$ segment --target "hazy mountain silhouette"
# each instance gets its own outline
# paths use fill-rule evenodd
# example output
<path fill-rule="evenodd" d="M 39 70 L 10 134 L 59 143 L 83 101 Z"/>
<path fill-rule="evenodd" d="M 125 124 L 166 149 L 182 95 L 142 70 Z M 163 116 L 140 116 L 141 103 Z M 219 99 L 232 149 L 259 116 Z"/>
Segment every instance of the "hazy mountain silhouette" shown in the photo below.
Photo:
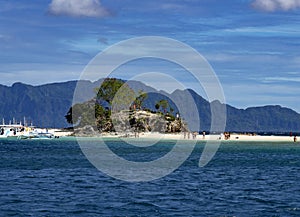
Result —
<path fill-rule="evenodd" d="M 227 112 L 227 124 L 226 131 L 259 132 L 279 132 L 300 131 L 300 114 L 290 109 L 275 105 L 259 107 L 253 107 L 245 109 L 238 109 L 229 105 L 222 105 L 217 101 L 210 103 L 202 97 L 192 90 L 177 90 L 170 94 L 157 90 L 142 83 L 137 81 L 129 81 L 128 83 L 135 91 L 142 90 L 148 93 L 148 97 L 144 103 L 144 107 L 154 110 L 156 102 L 162 99 L 168 99 L 172 108 L 174 113 L 178 112 L 177 106 L 172 100 L 177 102 L 181 106 L 188 106 L 185 101 L 188 95 L 192 97 L 197 107 L 200 118 L 200 128 L 207 131 L 210 129 L 211 119 L 211 113 L 210 109 L 211 103 L 217 103 L 218 106 L 226 106 Z M 14 83 L 11 87 L 0 85 L 0 122 L 4 118 L 6 123 L 14 119 L 19 122 L 25 117 L 28 123 L 32 122 L 34 125 L 42 127 L 64 127 L 68 126 L 64 117 L 72 104 L 73 96 L 77 81 L 68 81 L 70 82 L 55 83 L 35 86 L 19 83 Z M 101 80 L 96 82 L 86 81 L 79 81 L 81 85 L 81 90 L 80 95 L 76 102 L 84 102 L 94 97 L 95 93 L 94 89 L 99 86 Z"/>

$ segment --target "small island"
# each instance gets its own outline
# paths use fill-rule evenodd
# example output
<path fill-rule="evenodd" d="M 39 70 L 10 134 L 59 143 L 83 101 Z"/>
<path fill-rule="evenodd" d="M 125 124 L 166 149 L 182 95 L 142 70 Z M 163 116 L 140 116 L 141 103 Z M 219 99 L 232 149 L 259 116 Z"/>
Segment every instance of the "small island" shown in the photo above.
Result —
<path fill-rule="evenodd" d="M 92 136 L 112 134 L 118 135 L 122 137 L 138 137 L 143 133 L 174 133 L 189 132 L 188 126 L 181 118 L 179 113 L 174 110 L 166 99 L 161 99 L 155 103 L 155 111 L 144 106 L 144 102 L 148 95 L 142 90 L 136 92 L 129 87 L 125 82 L 119 79 L 111 78 L 106 78 L 103 82 L 100 88 L 95 88 L 96 97 L 86 102 L 73 105 L 69 110 L 65 117 L 68 123 L 74 125 L 74 134 L 77 136 Z"/>

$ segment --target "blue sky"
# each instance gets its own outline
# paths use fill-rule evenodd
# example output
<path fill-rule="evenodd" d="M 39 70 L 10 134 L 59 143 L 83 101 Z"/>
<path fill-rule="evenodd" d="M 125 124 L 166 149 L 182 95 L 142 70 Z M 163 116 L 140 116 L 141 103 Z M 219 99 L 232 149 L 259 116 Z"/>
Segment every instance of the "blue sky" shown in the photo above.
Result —
<path fill-rule="evenodd" d="M 300 0 L 229 0 L 225 1 L 213 0 L 154 0 L 150 1 L 124 0 L 58 0 L 20 1 L 0 0 L 0 84 L 9 85 L 19 81 L 29 84 L 40 84 L 78 79 L 83 69 L 97 53 L 120 41 L 140 36 L 158 36 L 169 37 L 185 43 L 197 50 L 209 61 L 218 77 L 224 90 L 227 103 L 240 108 L 271 104 L 277 104 L 288 107 L 300 112 L 300 53 Z M 142 70 L 169 71 L 171 75 L 177 71 L 168 64 L 152 63 L 133 64 L 123 68 L 124 77 L 134 70 Z M 158 81 L 162 87 L 168 88 L 167 81 Z"/>

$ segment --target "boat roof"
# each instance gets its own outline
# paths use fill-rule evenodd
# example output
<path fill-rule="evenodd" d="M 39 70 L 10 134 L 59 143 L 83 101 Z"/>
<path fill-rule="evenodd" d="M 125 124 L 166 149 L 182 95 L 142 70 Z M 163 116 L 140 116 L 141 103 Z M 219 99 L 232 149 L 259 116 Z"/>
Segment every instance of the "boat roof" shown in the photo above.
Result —
<path fill-rule="evenodd" d="M 25 126 L 18 124 L 14 124 L 10 125 L 0 125 L 0 127 L 7 127 L 18 128 L 22 128 Z"/>

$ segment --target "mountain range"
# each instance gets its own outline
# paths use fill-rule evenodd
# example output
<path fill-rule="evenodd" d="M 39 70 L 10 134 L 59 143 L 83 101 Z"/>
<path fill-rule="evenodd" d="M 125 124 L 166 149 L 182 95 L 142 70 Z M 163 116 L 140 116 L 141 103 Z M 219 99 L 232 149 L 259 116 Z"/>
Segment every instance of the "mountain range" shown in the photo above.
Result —
<path fill-rule="evenodd" d="M 27 123 L 32 123 L 37 126 L 42 127 L 53 127 L 58 128 L 67 127 L 68 125 L 64 117 L 73 103 L 73 96 L 77 83 L 80 82 L 81 90 L 76 103 L 84 102 L 95 96 L 94 88 L 99 87 L 101 80 L 95 82 L 87 81 L 72 81 L 34 86 L 21 83 L 16 83 L 11 86 L 0 85 L 0 121 L 3 120 L 8 124 L 9 120 L 23 121 L 25 117 Z M 300 132 L 300 114 L 291 109 L 276 105 L 268 105 L 260 107 L 253 107 L 245 109 L 239 109 L 229 105 L 225 105 L 227 112 L 227 118 L 226 131 L 245 132 Z M 141 90 L 148 93 L 148 97 L 144 103 L 144 107 L 155 110 L 155 103 L 162 99 L 185 99 L 188 93 L 192 97 L 198 110 L 201 124 L 200 129 L 208 131 L 210 128 L 210 124 L 211 114 L 210 109 L 211 103 L 220 103 L 218 102 L 209 102 L 194 91 L 189 89 L 185 90 L 177 90 L 170 94 L 155 89 L 137 81 L 128 81 L 129 86 L 136 91 Z M 178 112 L 175 103 L 170 100 L 170 106 L 174 109 L 173 113 Z"/>

